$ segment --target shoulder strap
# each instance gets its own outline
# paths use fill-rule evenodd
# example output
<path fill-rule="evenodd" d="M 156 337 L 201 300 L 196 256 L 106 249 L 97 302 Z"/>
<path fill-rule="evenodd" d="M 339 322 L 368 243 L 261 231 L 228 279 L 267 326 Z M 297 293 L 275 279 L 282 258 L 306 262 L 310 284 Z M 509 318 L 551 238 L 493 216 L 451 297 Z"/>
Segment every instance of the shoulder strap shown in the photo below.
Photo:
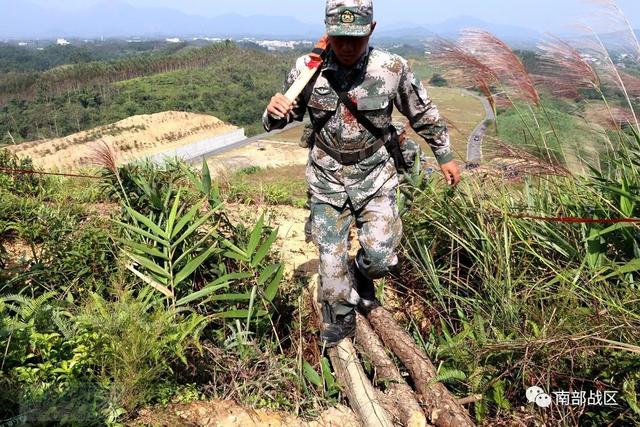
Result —
<path fill-rule="evenodd" d="M 408 166 L 405 160 L 401 149 L 397 132 L 394 126 L 390 125 L 384 130 L 377 127 L 365 116 L 360 112 L 354 102 L 348 97 L 348 91 L 337 91 L 335 82 L 332 77 L 325 76 L 329 83 L 339 96 L 339 105 L 341 101 L 345 106 L 361 125 L 379 140 L 383 141 L 389 153 L 394 159 L 396 167 L 399 171 L 404 170 L 408 170 Z"/>

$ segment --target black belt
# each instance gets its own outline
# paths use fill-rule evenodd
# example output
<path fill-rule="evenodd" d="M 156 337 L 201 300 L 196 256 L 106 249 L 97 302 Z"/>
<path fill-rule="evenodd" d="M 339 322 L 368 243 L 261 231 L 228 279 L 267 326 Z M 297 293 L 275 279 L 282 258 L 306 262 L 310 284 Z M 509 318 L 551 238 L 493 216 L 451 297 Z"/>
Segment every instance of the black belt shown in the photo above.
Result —
<path fill-rule="evenodd" d="M 316 138 L 315 144 L 334 159 L 343 165 L 353 165 L 370 157 L 378 151 L 385 143 L 382 139 L 378 139 L 375 143 L 363 149 L 351 151 L 341 151 L 328 146 L 318 137 Z"/>

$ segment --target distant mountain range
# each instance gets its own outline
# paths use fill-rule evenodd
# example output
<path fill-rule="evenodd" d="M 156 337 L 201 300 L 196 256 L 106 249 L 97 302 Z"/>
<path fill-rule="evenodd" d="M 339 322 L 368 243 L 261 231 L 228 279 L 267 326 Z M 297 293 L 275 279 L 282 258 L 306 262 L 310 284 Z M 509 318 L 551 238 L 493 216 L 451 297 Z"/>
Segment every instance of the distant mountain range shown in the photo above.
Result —
<path fill-rule="evenodd" d="M 488 30 L 498 37 L 513 42 L 527 43 L 534 42 L 538 40 L 542 37 L 542 33 L 523 27 L 490 23 L 473 17 L 463 15 L 445 21 L 441 23 L 427 26 L 415 26 L 411 27 L 409 23 L 394 29 L 381 29 L 377 36 L 383 39 L 423 39 L 438 36 L 448 38 L 457 38 L 459 31 L 465 28 L 476 28 Z"/>
<path fill-rule="evenodd" d="M 173 36 L 202 35 L 227 37 L 258 36 L 308 38 L 316 38 L 322 30 L 321 24 L 314 27 L 290 17 L 223 15 L 211 18 L 186 14 L 175 10 L 160 8 L 145 8 L 135 7 L 120 1 L 106 1 L 74 13 L 56 11 L 22 1 L 8 0 L 0 0 L 0 8 L 3 18 L 0 27 L 0 38 L 13 39 L 55 38 L 59 37 L 72 38 L 151 36 Z"/>
<path fill-rule="evenodd" d="M 323 31 L 322 23 L 308 24 L 291 17 L 277 16 L 260 16 L 223 15 L 212 18 L 187 14 L 171 9 L 147 7 L 134 7 L 120 0 L 104 1 L 77 12 L 64 12 L 36 5 L 28 1 L 0 0 L 3 20 L 0 26 L 0 39 L 39 39 L 115 37 L 180 37 L 191 36 L 228 37 L 237 38 L 246 37 L 315 40 Z M 374 35 L 377 40 L 396 41 L 407 43 L 418 42 L 438 36 L 454 39 L 462 28 L 480 28 L 488 30 L 515 47 L 533 47 L 543 36 L 537 31 L 523 27 L 490 23 L 468 16 L 460 16 L 434 25 L 419 25 L 411 22 L 381 25 Z M 607 42 L 613 42 L 616 37 L 605 37 Z"/>

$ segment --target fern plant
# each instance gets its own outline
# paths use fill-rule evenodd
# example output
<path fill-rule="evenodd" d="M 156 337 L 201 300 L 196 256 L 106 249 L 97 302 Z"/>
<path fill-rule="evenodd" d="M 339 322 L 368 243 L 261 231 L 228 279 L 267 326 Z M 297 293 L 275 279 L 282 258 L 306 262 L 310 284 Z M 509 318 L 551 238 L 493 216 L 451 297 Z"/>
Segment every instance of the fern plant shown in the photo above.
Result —
<path fill-rule="evenodd" d="M 277 229 L 273 230 L 265 240 L 261 241 L 265 227 L 263 215 L 257 222 L 250 234 L 248 243 L 242 247 L 221 235 L 218 230 L 219 224 L 212 221 L 214 215 L 221 207 L 220 203 L 206 213 L 202 213 L 209 198 L 201 200 L 185 213 L 181 201 L 181 192 L 177 192 L 168 215 L 143 214 L 128 207 L 124 208 L 136 224 L 117 222 L 129 232 L 130 238 L 118 239 L 123 246 L 123 252 L 132 262 L 126 267 L 142 281 L 163 295 L 174 309 L 195 304 L 200 305 L 214 303 L 227 306 L 241 304 L 246 308 L 233 308 L 226 310 L 217 310 L 211 318 L 233 318 L 246 319 L 247 326 L 254 318 L 265 316 L 268 312 L 257 305 L 261 298 L 266 309 L 274 299 L 285 270 L 281 262 L 262 266 L 277 236 Z M 238 264 L 238 271 L 227 272 L 225 267 L 219 269 L 219 275 L 196 291 L 192 290 L 195 274 L 214 258 L 232 260 Z M 242 280 L 246 292 L 218 293 L 231 289 L 231 284 Z"/>
<path fill-rule="evenodd" d="M 46 307 L 48 303 L 58 293 L 51 291 L 43 294 L 36 298 L 31 298 L 21 295 L 9 295 L 0 298 L 0 302 L 7 309 L 15 314 L 8 317 L 8 331 L 12 332 L 16 330 L 25 329 L 34 325 L 37 315 Z"/>

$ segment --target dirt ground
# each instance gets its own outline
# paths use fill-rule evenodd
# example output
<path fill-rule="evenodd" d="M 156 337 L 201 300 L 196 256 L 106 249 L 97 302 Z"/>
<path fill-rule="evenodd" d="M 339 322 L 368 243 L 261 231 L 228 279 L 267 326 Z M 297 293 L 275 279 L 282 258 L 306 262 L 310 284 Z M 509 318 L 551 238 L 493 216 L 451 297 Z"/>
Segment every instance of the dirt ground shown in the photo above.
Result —
<path fill-rule="evenodd" d="M 248 167 L 253 166 L 259 167 L 264 169 L 300 165 L 306 165 L 308 157 L 308 149 L 299 147 L 296 143 L 281 141 L 260 140 L 251 144 L 222 154 L 211 158 L 207 161 L 212 174 L 217 176 Z"/>
<path fill-rule="evenodd" d="M 355 421 L 355 417 L 349 408 L 342 406 L 338 406 L 325 411 L 318 419 L 311 421 L 303 421 L 291 415 L 271 411 L 255 410 L 244 408 L 230 401 L 211 401 L 209 402 L 197 402 L 186 404 L 171 405 L 166 408 L 155 408 L 143 410 L 137 419 L 127 424 L 131 426 L 147 425 L 160 426 L 236 427 L 240 426 L 245 427 L 359 427 L 360 423 Z"/>
<path fill-rule="evenodd" d="M 66 171 L 95 165 L 95 150 L 104 142 L 115 152 L 117 162 L 121 164 L 136 159 L 147 157 L 161 152 L 233 131 L 238 128 L 209 115 L 169 111 L 150 115 L 133 116 L 113 124 L 99 127 L 62 138 L 34 141 L 21 144 L 8 148 L 19 156 L 30 156 L 36 165 L 46 170 L 55 171 Z"/>
<path fill-rule="evenodd" d="M 261 214 L 265 212 L 265 224 L 279 229 L 278 238 L 274 246 L 275 250 L 280 254 L 285 265 L 285 273 L 288 277 L 297 276 L 310 276 L 317 273 L 318 263 L 318 255 L 316 247 L 311 243 L 305 243 L 304 225 L 310 211 L 289 206 L 269 206 L 259 207 L 240 204 L 226 204 L 226 210 L 231 219 L 249 225 L 256 222 Z M 357 249 L 357 236 L 353 232 L 351 246 L 351 255 L 355 255 L 355 249 Z"/>

